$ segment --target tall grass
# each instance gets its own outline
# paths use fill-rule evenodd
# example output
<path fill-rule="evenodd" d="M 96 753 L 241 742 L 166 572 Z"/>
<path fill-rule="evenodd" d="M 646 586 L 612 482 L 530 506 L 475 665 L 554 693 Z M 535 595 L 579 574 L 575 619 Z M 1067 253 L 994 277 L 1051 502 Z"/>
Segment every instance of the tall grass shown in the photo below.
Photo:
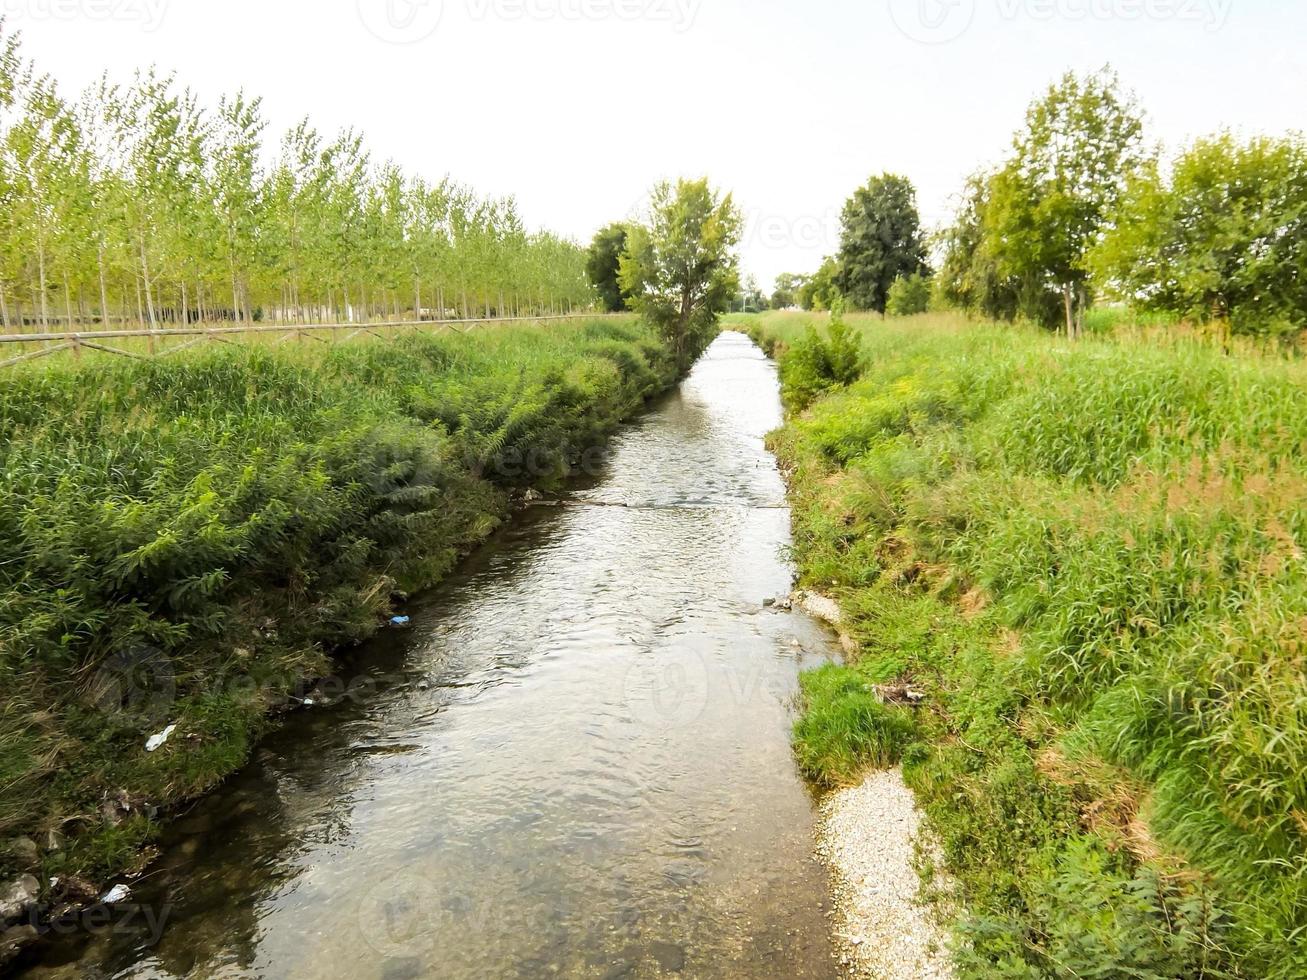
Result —
<path fill-rule="evenodd" d="M 862 651 L 844 678 L 807 682 L 809 713 L 797 730 L 799 754 L 833 759 L 832 781 L 847 779 L 849 751 L 875 766 L 885 762 L 879 717 L 867 731 L 824 728 L 819 722 L 855 684 L 906 676 L 932 693 L 898 747 L 971 909 L 960 931 L 959 963 L 974 976 L 1307 976 L 1307 380 L 1302 365 L 1205 346 L 1094 339 L 1071 345 L 1035 331 L 924 317 L 896 322 L 860 321 L 862 375 L 849 387 L 834 386 L 772 440 L 792 474 L 798 554 L 807 583 L 839 596 Z M 801 319 L 768 317 L 749 325 L 785 362 L 806 328 Z"/>
<path fill-rule="evenodd" d="M 168 361 L 58 365 L 12 371 L 0 391 L 0 751 L 0 841 L 25 833 L 45 846 L 45 876 L 98 875 L 117 870 L 151 831 L 150 808 L 198 793 L 241 763 L 275 707 L 302 679 L 326 676 L 331 648 L 367 637 L 389 615 L 395 596 L 431 585 L 504 519 L 513 488 L 556 484 L 620 420 L 674 380 L 675 366 L 660 342 L 638 321 L 607 321 L 501 329 L 466 336 L 424 336 L 289 350 L 230 346 Z M 174 740 L 151 756 L 142 743 L 166 723 L 178 724 Z M 0 877 L 19 869 L 0 845 Z"/>

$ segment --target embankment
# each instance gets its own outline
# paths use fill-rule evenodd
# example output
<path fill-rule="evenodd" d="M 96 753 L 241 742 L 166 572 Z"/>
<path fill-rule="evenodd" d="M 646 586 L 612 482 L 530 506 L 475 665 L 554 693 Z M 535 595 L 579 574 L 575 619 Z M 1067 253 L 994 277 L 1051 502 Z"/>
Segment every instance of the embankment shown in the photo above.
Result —
<path fill-rule="evenodd" d="M 893 321 L 851 318 L 861 355 L 858 380 L 841 387 L 825 371 L 842 357 L 802 316 L 770 315 L 747 326 L 780 361 L 792 418 L 772 441 L 790 478 L 802 586 L 835 596 L 859 652 L 846 667 L 826 667 L 805 677 L 806 713 L 795 728 L 798 757 L 812 779 L 831 787 L 857 784 L 868 770 L 902 763 L 967 911 L 956 927 L 957 967 L 964 976 L 1298 977 L 1307 973 L 1307 704 L 1303 656 L 1307 646 L 1307 395 L 1302 365 L 1175 344 L 1090 340 L 1071 345 L 1036 331 L 935 317 Z M 926 698 L 917 708 L 896 696 L 908 687 Z"/>
<path fill-rule="evenodd" d="M 163 809 L 202 792 L 239 766 L 278 713 L 310 696 L 307 680 L 329 675 L 332 649 L 363 639 L 389 620 L 404 595 L 433 585 L 507 517 L 514 493 L 553 486 L 581 467 L 599 465 L 607 432 L 676 380 L 676 366 L 652 331 L 633 319 L 597 321 L 281 350 L 229 347 L 177 359 L 14 371 L 0 389 L 0 881 L 38 874 L 47 908 L 85 899 L 95 883 L 148 861 L 148 845 Z M 147 752 L 147 738 L 167 732 L 167 742 Z"/>

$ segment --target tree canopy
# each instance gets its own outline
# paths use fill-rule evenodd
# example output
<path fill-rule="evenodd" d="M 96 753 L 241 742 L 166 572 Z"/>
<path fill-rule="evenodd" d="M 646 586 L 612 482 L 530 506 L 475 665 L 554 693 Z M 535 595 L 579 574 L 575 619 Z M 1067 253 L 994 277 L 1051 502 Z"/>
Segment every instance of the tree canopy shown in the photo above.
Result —
<path fill-rule="evenodd" d="M 884 312 L 891 285 L 901 276 L 927 272 L 925 243 L 912 182 L 901 176 L 886 174 L 874 178 L 855 192 L 843 209 L 841 243 L 835 282 L 846 301 L 857 308 Z"/>
<path fill-rule="evenodd" d="M 619 282 L 620 260 L 626 248 L 628 237 L 627 227 L 620 223 L 614 223 L 603 228 L 596 234 L 589 249 L 586 262 L 586 275 L 598 294 L 603 308 L 610 312 L 620 312 L 628 309 L 628 299 Z"/>
<path fill-rule="evenodd" d="M 1142 170 L 1127 188 L 1115 223 L 1090 258 L 1103 281 L 1143 308 L 1173 312 L 1202 321 L 1213 319 L 1227 321 L 1239 333 L 1280 333 L 1307 328 L 1307 145 L 1301 136 L 1282 138 L 1258 137 L 1242 142 L 1227 133 L 1196 142 L 1181 153 L 1167 174 L 1155 163 Z"/>
<path fill-rule="evenodd" d="M 719 313 L 726 311 L 740 289 L 738 262 L 734 250 L 740 239 L 742 218 L 730 195 L 720 196 L 705 179 L 661 183 L 653 189 L 648 224 L 632 225 L 620 268 L 620 285 L 631 298 L 631 306 L 659 329 L 683 367 L 688 366 L 712 337 Z"/>
<path fill-rule="evenodd" d="M 1090 299 L 1090 272 L 1087 256 L 1113 216 L 1133 175 L 1147 164 L 1142 115 L 1132 95 L 1123 92 L 1115 74 L 1106 70 L 1082 78 L 1070 72 L 1029 107 L 1025 127 L 1014 137 L 1012 157 L 989 181 L 982 213 L 986 254 L 992 256 L 998 278 L 1014 280 L 1018 284 L 1022 313 L 1049 324 L 1058 297 L 1068 336 L 1079 335 Z"/>

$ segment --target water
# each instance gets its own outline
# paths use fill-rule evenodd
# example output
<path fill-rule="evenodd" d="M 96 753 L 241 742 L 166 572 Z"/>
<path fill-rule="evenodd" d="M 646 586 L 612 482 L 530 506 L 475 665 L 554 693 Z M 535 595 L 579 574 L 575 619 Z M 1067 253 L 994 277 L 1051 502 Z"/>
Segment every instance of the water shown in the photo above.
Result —
<path fill-rule="evenodd" d="M 160 864 L 137 889 L 137 900 L 170 914 L 160 942 L 146 921 L 55 949 L 32 976 L 369 978 L 582 976 L 833 977 L 824 872 L 812 859 L 813 802 L 796 773 L 788 742 L 798 672 L 832 654 L 830 641 L 813 621 L 761 606 L 791 587 L 784 487 L 761 437 L 781 422 L 774 368 L 744 336 L 725 334 L 679 390 L 619 436 L 604 476 L 573 494 L 573 506 L 531 511 L 413 610 L 413 630 L 387 636 L 351 657 L 350 669 L 383 678 L 371 695 L 298 715 L 262 747 L 252 765 L 171 827 Z"/>

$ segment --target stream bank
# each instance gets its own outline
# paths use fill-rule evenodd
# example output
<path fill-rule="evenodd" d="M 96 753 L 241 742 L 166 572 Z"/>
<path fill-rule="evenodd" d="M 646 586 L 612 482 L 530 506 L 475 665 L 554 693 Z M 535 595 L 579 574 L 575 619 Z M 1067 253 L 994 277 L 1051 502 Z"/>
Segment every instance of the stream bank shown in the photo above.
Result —
<path fill-rule="evenodd" d="M 840 655 L 821 623 L 764 606 L 764 597 L 788 594 L 793 582 L 784 486 L 763 436 L 781 422 L 775 368 L 744 336 L 728 333 L 719 338 L 682 387 L 616 435 L 602 473 L 564 495 L 570 506 L 530 508 L 437 588 L 409 605 L 410 629 L 383 634 L 340 665 L 353 694 L 298 714 L 263 743 L 250 764 L 166 831 L 157 868 L 136 890 L 135 902 L 171 913 L 161 937 L 123 929 L 55 944 L 30 977 L 452 977 L 565 975 L 587 977 L 835 977 L 826 874 L 812 854 L 818 806 L 794 765 L 789 739 L 799 672 Z"/>

